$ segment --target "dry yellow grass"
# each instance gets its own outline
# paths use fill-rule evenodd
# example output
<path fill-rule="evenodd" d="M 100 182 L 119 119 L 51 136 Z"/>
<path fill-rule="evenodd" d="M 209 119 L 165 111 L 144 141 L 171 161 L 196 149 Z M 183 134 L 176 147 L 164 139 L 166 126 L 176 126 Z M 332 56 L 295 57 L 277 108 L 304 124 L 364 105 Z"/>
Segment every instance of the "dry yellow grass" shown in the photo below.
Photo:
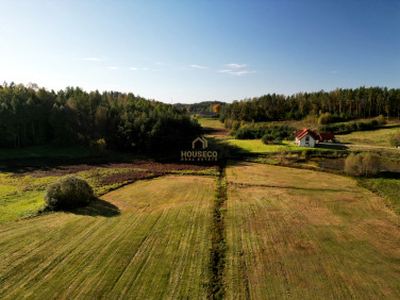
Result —
<path fill-rule="evenodd" d="M 400 233 L 398 217 L 387 209 L 382 199 L 359 187 L 349 178 L 318 172 L 245 163 L 227 168 L 228 186 L 227 217 L 226 222 L 228 243 L 226 277 L 226 294 L 229 299 L 279 299 L 292 298 L 339 299 L 354 298 L 365 299 L 400 298 Z"/>

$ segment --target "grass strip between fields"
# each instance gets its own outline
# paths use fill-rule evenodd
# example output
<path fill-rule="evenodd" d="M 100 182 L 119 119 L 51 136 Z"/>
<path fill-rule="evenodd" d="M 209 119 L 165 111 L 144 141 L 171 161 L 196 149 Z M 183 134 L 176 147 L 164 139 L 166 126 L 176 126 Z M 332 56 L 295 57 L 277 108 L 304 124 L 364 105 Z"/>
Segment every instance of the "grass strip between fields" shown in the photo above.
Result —
<path fill-rule="evenodd" d="M 210 276 L 208 298 L 211 299 L 224 299 L 224 272 L 226 260 L 226 250 L 227 246 L 226 237 L 225 212 L 225 203 L 227 199 L 227 184 L 224 170 L 222 168 L 220 175 L 216 181 L 216 187 L 215 198 L 213 208 L 213 215 L 211 229 L 211 239 L 210 262 Z"/>

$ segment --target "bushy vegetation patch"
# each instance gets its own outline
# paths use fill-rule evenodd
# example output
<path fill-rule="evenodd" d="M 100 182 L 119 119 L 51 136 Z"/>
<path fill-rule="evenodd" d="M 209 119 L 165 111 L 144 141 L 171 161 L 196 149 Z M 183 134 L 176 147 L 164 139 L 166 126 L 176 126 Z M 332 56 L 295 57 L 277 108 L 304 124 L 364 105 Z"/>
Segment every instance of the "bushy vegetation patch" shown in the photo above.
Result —
<path fill-rule="evenodd" d="M 400 145 L 400 131 L 398 131 L 398 132 L 392 135 L 391 136 L 389 141 L 391 146 L 394 147 L 399 147 Z"/>
<path fill-rule="evenodd" d="M 324 113 L 321 113 L 319 118 L 318 119 L 318 125 L 321 125 L 333 123 L 347 121 L 342 117 L 341 117 L 335 114 L 331 114 L 328 112 Z"/>
<path fill-rule="evenodd" d="M 367 152 L 369 153 L 363 153 L 355 154 L 353 153 L 348 156 L 345 163 L 345 172 L 349 175 L 359 177 L 370 177 L 376 175 L 380 170 L 380 157 L 378 154 Z"/>
<path fill-rule="evenodd" d="M 259 139 L 265 137 L 262 141 L 271 141 L 294 140 L 294 128 L 286 125 L 277 125 L 252 124 L 248 125 L 245 125 L 239 128 L 235 135 L 235 139 Z"/>
<path fill-rule="evenodd" d="M 46 192 L 45 197 L 45 201 L 48 209 L 53 210 L 67 209 L 84 206 L 88 204 L 95 198 L 92 187 L 83 179 L 75 176 L 66 176 L 48 186 Z"/>
<path fill-rule="evenodd" d="M 385 199 L 388 205 L 400 215 L 400 177 L 398 178 L 379 178 L 359 179 L 358 184 L 370 190 Z"/>
<path fill-rule="evenodd" d="M 386 122 L 384 118 L 384 117 L 379 116 L 379 117 L 368 121 L 364 121 L 340 123 L 336 123 L 324 125 L 319 126 L 319 131 L 322 132 L 331 132 L 335 133 L 346 132 L 361 131 L 365 131 L 377 128 L 385 124 Z"/>

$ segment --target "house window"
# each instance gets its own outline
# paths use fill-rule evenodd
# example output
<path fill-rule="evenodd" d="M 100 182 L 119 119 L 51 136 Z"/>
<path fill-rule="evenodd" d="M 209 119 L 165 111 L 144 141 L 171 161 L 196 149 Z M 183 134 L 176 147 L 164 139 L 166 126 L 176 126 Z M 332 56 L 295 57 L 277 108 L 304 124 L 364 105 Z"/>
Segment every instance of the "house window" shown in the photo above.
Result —
<path fill-rule="evenodd" d="M 306 142 L 309 142 L 310 141 L 310 137 L 308 136 L 306 136 L 305 139 Z"/>

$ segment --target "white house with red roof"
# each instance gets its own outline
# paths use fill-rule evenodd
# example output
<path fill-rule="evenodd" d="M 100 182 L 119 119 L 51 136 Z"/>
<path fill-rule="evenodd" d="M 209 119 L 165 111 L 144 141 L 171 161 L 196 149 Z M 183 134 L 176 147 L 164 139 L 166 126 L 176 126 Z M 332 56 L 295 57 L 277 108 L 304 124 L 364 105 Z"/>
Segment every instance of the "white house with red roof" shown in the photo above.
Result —
<path fill-rule="evenodd" d="M 295 142 L 298 146 L 303 147 L 315 147 L 315 145 L 321 141 L 325 141 L 329 140 L 334 141 L 335 137 L 332 133 L 318 133 L 315 131 L 308 129 L 302 129 L 304 130 L 300 130 L 296 131 L 296 135 Z"/>

